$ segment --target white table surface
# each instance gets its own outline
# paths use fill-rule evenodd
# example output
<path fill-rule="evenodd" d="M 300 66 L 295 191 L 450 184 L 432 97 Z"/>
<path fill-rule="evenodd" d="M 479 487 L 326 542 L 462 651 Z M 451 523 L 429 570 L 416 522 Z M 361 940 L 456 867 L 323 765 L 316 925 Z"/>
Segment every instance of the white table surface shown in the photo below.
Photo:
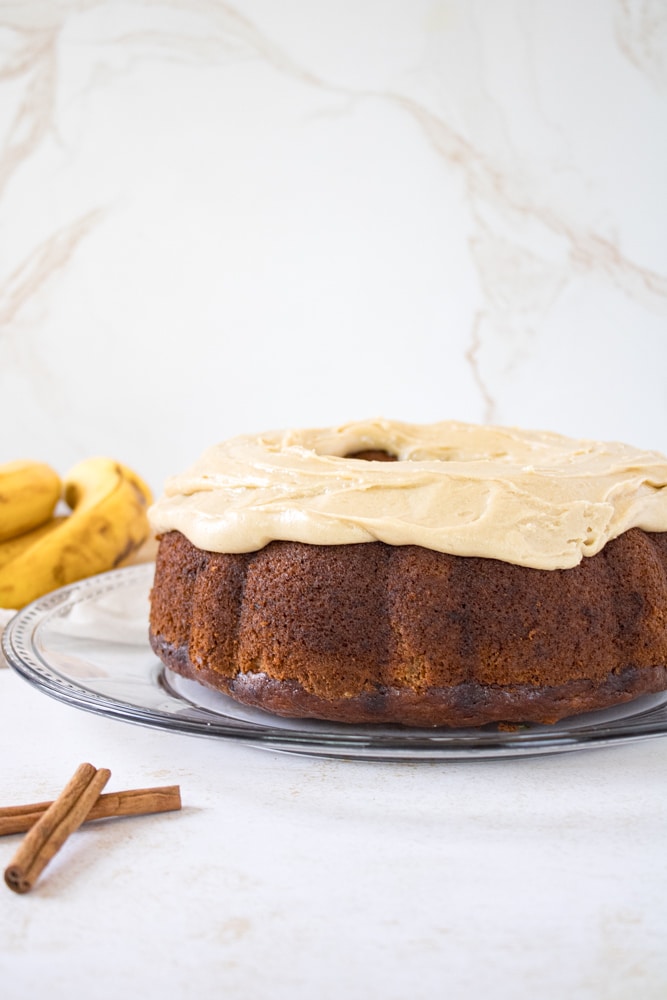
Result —
<path fill-rule="evenodd" d="M 29 894 L 19 896 L 0 888 L 0 978 L 3 1000 L 42 995 L 61 998 L 153 997 L 334 998 L 524 997 L 658 1000 L 667 996 L 667 797 L 667 740 L 659 738 L 637 744 L 530 759 L 463 763 L 366 763 L 310 759 L 199 738 L 166 733 L 103 718 L 53 700 L 7 668 L 0 669 L 1 804 L 16 804 L 54 797 L 82 760 L 112 769 L 108 790 L 178 782 L 182 791 L 182 812 L 97 822 L 72 835 Z M 0 840 L 0 859 L 4 869 L 21 841 L 20 834 Z"/>

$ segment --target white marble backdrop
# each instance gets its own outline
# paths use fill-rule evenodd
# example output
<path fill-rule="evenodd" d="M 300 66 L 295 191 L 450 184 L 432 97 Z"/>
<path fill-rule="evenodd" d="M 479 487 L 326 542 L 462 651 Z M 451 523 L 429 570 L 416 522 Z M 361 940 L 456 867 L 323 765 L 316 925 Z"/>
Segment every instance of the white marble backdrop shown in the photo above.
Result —
<path fill-rule="evenodd" d="M 416 421 L 452 418 L 538 427 L 667 450 L 667 6 L 663 0 L 132 0 L 4 0 L 0 13 L 0 461 L 25 455 L 50 461 L 62 470 L 86 454 L 108 453 L 138 467 L 156 488 L 209 444 L 231 434 L 282 426 L 328 424 L 376 414 Z"/>

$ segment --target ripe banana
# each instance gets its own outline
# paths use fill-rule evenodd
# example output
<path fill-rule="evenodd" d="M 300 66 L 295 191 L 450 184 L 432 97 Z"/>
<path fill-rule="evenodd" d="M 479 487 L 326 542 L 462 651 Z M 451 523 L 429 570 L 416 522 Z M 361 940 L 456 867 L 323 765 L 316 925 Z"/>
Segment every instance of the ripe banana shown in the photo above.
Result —
<path fill-rule="evenodd" d="M 65 520 L 65 515 L 59 515 L 51 518 L 43 524 L 16 537 L 0 543 L 0 569 L 16 558 L 41 539 L 49 534 Z"/>
<path fill-rule="evenodd" d="M 39 462 L 20 460 L 0 465 L 0 543 L 29 531 L 49 520 L 61 495 L 61 482 L 57 473 L 47 465 Z"/>
<path fill-rule="evenodd" d="M 150 489 L 132 470 L 108 458 L 89 458 L 72 468 L 64 479 L 64 497 L 73 512 L 50 531 L 0 568 L 0 607 L 19 608 L 53 589 L 118 566 L 148 538 L 150 531 L 146 511 L 153 498 Z"/>

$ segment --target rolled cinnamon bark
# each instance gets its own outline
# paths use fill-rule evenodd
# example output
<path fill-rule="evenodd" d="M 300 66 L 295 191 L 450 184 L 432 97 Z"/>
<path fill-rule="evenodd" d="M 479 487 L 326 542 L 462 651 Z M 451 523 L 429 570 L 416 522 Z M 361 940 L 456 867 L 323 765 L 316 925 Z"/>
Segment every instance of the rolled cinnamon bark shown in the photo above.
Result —
<path fill-rule="evenodd" d="M 41 817 L 30 830 L 4 873 L 6 884 L 15 892 L 24 893 L 30 890 L 45 867 L 61 847 L 71 833 L 83 823 L 108 780 L 111 772 L 104 768 L 97 770 L 92 764 L 86 763 L 79 767 L 61 794 L 46 810 Z"/>
<path fill-rule="evenodd" d="M 170 811 L 181 810 L 180 786 L 174 785 L 126 790 L 100 795 L 85 819 L 85 823 L 98 819 L 152 814 Z M 33 826 L 53 803 L 48 801 L 15 806 L 0 807 L 0 836 L 25 832 Z"/>

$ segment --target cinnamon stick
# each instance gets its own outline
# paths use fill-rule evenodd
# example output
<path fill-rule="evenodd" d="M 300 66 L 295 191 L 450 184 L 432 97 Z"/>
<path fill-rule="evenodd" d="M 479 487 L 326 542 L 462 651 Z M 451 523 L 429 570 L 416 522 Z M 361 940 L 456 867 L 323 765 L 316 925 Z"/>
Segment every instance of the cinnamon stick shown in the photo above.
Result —
<path fill-rule="evenodd" d="M 153 814 L 181 809 L 180 787 L 175 785 L 158 787 L 134 789 L 101 794 L 83 822 L 88 822 L 96 819 Z M 24 832 L 30 829 L 41 817 L 52 804 L 51 800 L 16 806 L 0 807 L 0 836 Z"/>
<path fill-rule="evenodd" d="M 38 821 L 30 829 L 4 874 L 7 885 L 15 892 L 24 893 L 30 890 L 44 868 L 68 838 L 85 820 L 110 776 L 110 771 L 104 768 L 98 769 L 87 763 L 79 766 L 59 797 L 49 806 Z"/>

